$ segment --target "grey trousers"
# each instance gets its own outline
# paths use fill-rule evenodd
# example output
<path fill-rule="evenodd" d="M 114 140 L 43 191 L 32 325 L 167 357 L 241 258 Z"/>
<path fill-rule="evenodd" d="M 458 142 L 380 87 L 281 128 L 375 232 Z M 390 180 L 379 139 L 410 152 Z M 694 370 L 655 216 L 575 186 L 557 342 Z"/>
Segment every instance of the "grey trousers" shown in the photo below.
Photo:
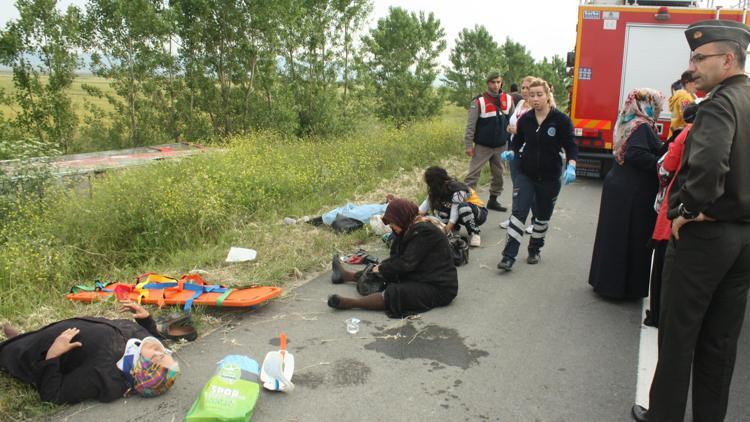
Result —
<path fill-rule="evenodd" d="M 474 144 L 474 153 L 471 159 L 468 173 L 464 180 L 465 184 L 476 190 L 476 185 L 480 177 L 481 171 L 485 164 L 489 161 L 492 175 L 492 179 L 489 191 L 490 195 L 498 196 L 502 193 L 503 187 L 503 163 L 499 156 L 500 153 L 506 150 L 505 146 L 496 148 L 492 148 L 476 144 Z"/>

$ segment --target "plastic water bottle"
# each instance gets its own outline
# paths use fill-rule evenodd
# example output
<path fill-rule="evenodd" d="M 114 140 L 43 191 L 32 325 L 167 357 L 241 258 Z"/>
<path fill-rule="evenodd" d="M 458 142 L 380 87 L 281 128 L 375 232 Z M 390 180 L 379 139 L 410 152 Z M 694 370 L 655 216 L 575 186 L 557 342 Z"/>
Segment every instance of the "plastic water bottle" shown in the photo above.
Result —
<path fill-rule="evenodd" d="M 357 334 L 359 331 L 359 327 L 360 319 L 356 318 L 357 317 L 353 317 L 346 320 L 346 328 L 348 333 L 351 334 Z"/>

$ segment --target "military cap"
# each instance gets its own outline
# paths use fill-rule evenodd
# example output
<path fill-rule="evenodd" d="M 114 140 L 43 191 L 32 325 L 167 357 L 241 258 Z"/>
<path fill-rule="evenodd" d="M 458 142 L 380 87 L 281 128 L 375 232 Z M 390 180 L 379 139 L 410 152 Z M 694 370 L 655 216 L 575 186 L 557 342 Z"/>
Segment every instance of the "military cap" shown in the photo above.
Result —
<path fill-rule="evenodd" d="M 487 75 L 486 82 L 499 78 L 501 78 L 501 76 L 500 72 L 496 70 L 491 70 Z"/>
<path fill-rule="evenodd" d="M 704 20 L 692 24 L 686 29 L 685 34 L 686 38 L 691 50 L 693 50 L 705 44 L 720 41 L 733 41 L 738 43 L 743 49 L 747 49 L 748 44 L 750 44 L 750 28 L 746 25 L 737 21 L 719 20 Z"/>

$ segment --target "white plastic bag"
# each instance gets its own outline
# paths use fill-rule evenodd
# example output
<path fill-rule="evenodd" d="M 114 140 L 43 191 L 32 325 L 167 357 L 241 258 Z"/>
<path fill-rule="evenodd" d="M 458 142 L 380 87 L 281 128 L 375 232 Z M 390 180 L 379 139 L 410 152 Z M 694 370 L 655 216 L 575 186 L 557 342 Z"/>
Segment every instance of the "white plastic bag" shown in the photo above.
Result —
<path fill-rule="evenodd" d="M 373 231 L 377 235 L 382 235 L 387 234 L 392 232 L 390 226 L 384 224 L 382 220 L 382 215 L 378 214 L 372 215 L 369 220 L 369 223 Z"/>
<path fill-rule="evenodd" d="M 238 262 L 242 262 L 251 261 L 255 260 L 257 255 L 257 251 L 251 249 L 236 247 L 231 247 L 227 256 L 226 261 L 231 263 Z"/>

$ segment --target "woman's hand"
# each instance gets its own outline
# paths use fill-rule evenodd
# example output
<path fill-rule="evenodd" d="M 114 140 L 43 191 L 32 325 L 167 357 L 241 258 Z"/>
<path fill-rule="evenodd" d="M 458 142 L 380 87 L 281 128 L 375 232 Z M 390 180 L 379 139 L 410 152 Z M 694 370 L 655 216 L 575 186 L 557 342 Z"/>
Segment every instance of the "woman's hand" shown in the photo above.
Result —
<path fill-rule="evenodd" d="M 508 125 L 506 129 L 508 133 L 515 135 L 517 133 L 517 129 L 516 125 Z"/>
<path fill-rule="evenodd" d="M 62 332 L 54 341 L 48 350 L 46 355 L 46 359 L 53 359 L 58 357 L 71 350 L 82 346 L 82 342 L 70 342 L 80 331 L 78 328 L 69 328 Z"/>
<path fill-rule="evenodd" d="M 372 269 L 371 272 L 374 273 L 379 273 L 379 265 L 375 265 Z"/>
<path fill-rule="evenodd" d="M 130 301 L 121 301 L 120 313 L 131 312 L 134 319 L 144 319 L 149 317 L 149 312 L 144 308 L 140 305 L 134 302 Z"/>

